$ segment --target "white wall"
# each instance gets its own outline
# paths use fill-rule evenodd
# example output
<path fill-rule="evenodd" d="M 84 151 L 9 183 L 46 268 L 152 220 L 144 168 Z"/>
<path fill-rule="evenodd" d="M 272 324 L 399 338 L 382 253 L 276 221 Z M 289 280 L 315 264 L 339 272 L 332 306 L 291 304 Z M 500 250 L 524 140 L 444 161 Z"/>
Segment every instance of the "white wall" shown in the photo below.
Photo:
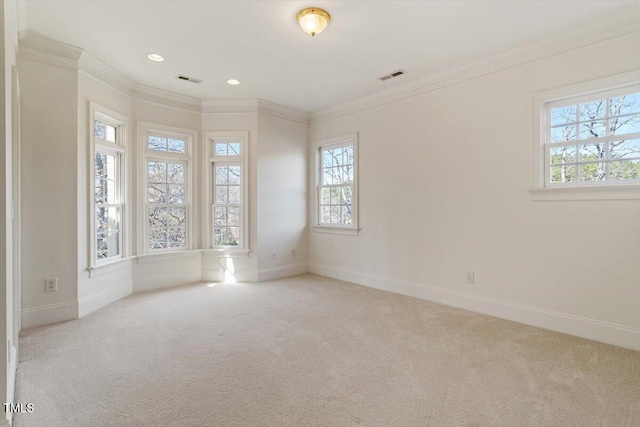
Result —
<path fill-rule="evenodd" d="M 19 298 L 13 288 L 13 266 L 14 258 L 12 237 L 13 233 L 12 205 L 13 191 L 16 184 L 13 178 L 13 158 L 12 145 L 15 134 L 13 127 L 12 101 L 15 96 L 12 85 L 12 75 L 16 62 L 16 52 L 18 37 L 17 7 L 16 2 L 3 0 L 0 9 L 0 20 L 2 27 L 0 46 L 0 70 L 2 81 L 0 88 L 2 103 L 0 118 L 0 133 L 1 137 L 0 160 L 0 226 L 2 230 L 0 242 L 0 327 L 0 402 L 13 402 L 18 338 L 15 332 L 14 299 Z M 8 426 L 12 418 L 12 413 L 4 413 L 0 418 L 0 426 Z"/>
<path fill-rule="evenodd" d="M 604 201 L 533 202 L 527 189 L 532 186 L 533 142 L 532 97 L 534 93 L 633 70 L 640 69 L 640 37 L 634 33 L 403 100 L 311 125 L 311 141 L 359 131 L 360 155 L 360 237 L 310 233 L 310 271 L 450 304 L 638 349 L 640 320 L 640 201 Z M 465 284 L 465 272 L 475 271 L 476 285 Z"/>
<path fill-rule="evenodd" d="M 258 214 L 257 223 L 259 248 L 258 261 L 258 280 L 268 280 L 308 272 L 307 203 L 308 125 L 289 120 L 258 114 L 259 141 L 258 146 L 258 176 L 257 180 L 258 196 Z M 290 252 L 293 248 L 297 252 L 294 258 Z M 272 259 L 272 252 L 276 252 L 276 260 Z"/>
<path fill-rule="evenodd" d="M 74 70 L 55 66 L 20 56 L 19 67 L 21 86 L 22 116 L 22 295 L 23 322 L 26 327 L 76 318 L 78 293 L 77 280 L 78 262 L 77 231 L 78 211 L 77 188 L 77 166 L 79 162 L 77 149 L 78 73 Z M 45 292 L 44 278 L 58 278 L 58 292 Z M 46 312 L 46 318 L 40 315 Z"/>

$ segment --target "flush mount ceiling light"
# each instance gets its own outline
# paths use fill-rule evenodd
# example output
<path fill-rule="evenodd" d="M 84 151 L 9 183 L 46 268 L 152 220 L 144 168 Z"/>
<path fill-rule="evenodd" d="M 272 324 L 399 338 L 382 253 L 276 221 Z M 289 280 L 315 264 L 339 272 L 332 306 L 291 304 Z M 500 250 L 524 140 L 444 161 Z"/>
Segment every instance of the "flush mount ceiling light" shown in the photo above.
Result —
<path fill-rule="evenodd" d="M 229 85 L 239 85 L 240 83 L 240 81 L 236 79 L 228 79 L 227 82 Z"/>
<path fill-rule="evenodd" d="M 307 8 L 300 11 L 297 15 L 297 20 L 303 30 L 304 31 L 312 36 L 321 33 L 328 25 L 331 19 L 329 13 L 322 9 L 314 7 L 312 8 Z"/>
<path fill-rule="evenodd" d="M 150 53 L 147 55 L 148 59 L 149 59 L 156 62 L 161 62 L 165 60 L 165 59 L 162 55 L 155 53 Z"/>

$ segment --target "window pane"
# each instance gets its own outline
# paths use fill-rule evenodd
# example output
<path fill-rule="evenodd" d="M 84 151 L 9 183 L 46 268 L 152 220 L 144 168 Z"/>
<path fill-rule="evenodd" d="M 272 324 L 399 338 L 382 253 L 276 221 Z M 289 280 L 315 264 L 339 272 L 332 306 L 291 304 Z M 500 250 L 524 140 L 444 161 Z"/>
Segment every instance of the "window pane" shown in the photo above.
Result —
<path fill-rule="evenodd" d="M 104 124 L 99 121 L 94 121 L 94 134 L 96 138 L 105 139 L 105 128 Z"/>
<path fill-rule="evenodd" d="M 323 151 L 322 152 L 322 166 L 323 168 L 332 166 L 332 158 L 331 153 L 327 150 Z"/>
<path fill-rule="evenodd" d="M 610 142 L 610 157 L 613 159 L 629 158 L 633 158 L 640 157 L 640 139 L 633 139 L 631 140 L 614 141 Z"/>
<path fill-rule="evenodd" d="M 106 191 L 105 195 L 106 203 L 114 204 L 117 203 L 117 196 L 116 181 L 112 180 L 107 180 L 105 181 L 106 185 Z"/>
<path fill-rule="evenodd" d="M 594 138 L 601 137 L 605 136 L 605 121 L 592 121 L 594 122 L 581 123 L 579 128 L 580 130 L 580 134 L 579 138 L 582 139 Z"/>
<path fill-rule="evenodd" d="M 621 135 L 640 132 L 640 115 L 629 116 L 617 117 L 609 120 L 610 135 Z"/>
<path fill-rule="evenodd" d="M 162 249 L 167 248 L 167 236 L 166 229 L 150 229 L 149 232 L 148 244 L 150 249 Z"/>
<path fill-rule="evenodd" d="M 96 246 L 96 252 L 97 258 L 98 260 L 106 258 L 108 255 L 108 238 L 106 234 L 107 233 L 100 233 L 97 235 Z"/>
<path fill-rule="evenodd" d="M 576 116 L 577 110 L 576 105 L 565 106 L 567 107 L 556 108 L 551 110 L 551 125 L 553 126 L 564 125 L 576 122 Z"/>
<path fill-rule="evenodd" d="M 331 207 L 329 206 L 321 206 L 321 223 L 330 223 L 331 217 Z"/>
<path fill-rule="evenodd" d="M 148 224 L 149 228 L 155 228 L 166 227 L 167 223 L 167 208 L 153 207 L 155 208 L 149 208 L 148 219 Z"/>
<path fill-rule="evenodd" d="M 148 182 L 154 182 L 165 183 L 167 180 L 167 172 L 166 174 L 167 167 L 167 163 L 163 162 L 159 162 L 149 161 L 148 164 Z"/>
<path fill-rule="evenodd" d="M 552 142 L 561 142 L 573 140 L 577 139 L 577 125 L 571 125 L 567 126 L 553 128 L 551 130 L 551 136 Z"/>
<path fill-rule="evenodd" d="M 228 174 L 229 184 L 235 185 L 239 185 L 241 181 L 240 172 L 240 166 L 229 166 L 228 171 L 229 169 L 229 176 Z"/>
<path fill-rule="evenodd" d="M 227 208 L 225 207 L 215 207 L 214 210 L 214 225 L 217 226 L 226 226 L 227 224 Z"/>
<path fill-rule="evenodd" d="M 341 222 L 341 207 L 339 206 L 331 206 L 331 221 L 329 222 L 337 224 Z"/>
<path fill-rule="evenodd" d="M 119 232 L 110 232 L 107 237 L 108 241 L 108 247 L 107 256 L 109 257 L 119 255 L 120 251 L 119 236 Z"/>
<path fill-rule="evenodd" d="M 108 141 L 116 143 L 116 128 L 112 126 L 108 125 L 105 125 L 105 139 Z"/>
<path fill-rule="evenodd" d="M 351 225 L 352 223 L 352 206 L 350 205 L 343 205 L 342 208 L 341 213 L 342 211 L 341 223 L 347 225 Z"/>
<path fill-rule="evenodd" d="M 105 177 L 106 171 L 105 172 L 106 166 L 106 154 L 101 153 L 96 151 L 95 156 L 95 163 L 94 167 L 95 171 L 95 177 L 97 178 L 101 178 Z"/>
<path fill-rule="evenodd" d="M 98 233 L 103 233 L 107 231 L 108 227 L 108 208 L 104 207 L 96 207 L 96 222 L 95 226 Z"/>
<path fill-rule="evenodd" d="M 575 162 L 576 158 L 576 146 L 566 146 L 564 147 L 552 147 L 550 150 L 550 156 L 551 164 L 567 163 L 571 162 Z"/>
<path fill-rule="evenodd" d="M 167 142 L 166 138 L 159 137 L 155 136 L 149 136 L 148 139 L 148 148 L 151 150 L 166 151 L 167 147 Z"/>
<path fill-rule="evenodd" d="M 240 155 L 240 143 L 229 143 L 228 146 L 228 155 L 235 156 Z"/>
<path fill-rule="evenodd" d="M 228 196 L 227 187 L 225 186 L 216 186 L 215 191 L 215 203 L 218 204 L 228 204 Z"/>
<path fill-rule="evenodd" d="M 580 104 L 580 121 L 586 121 L 600 118 L 604 118 L 606 113 L 606 99 L 602 99 Z"/>
<path fill-rule="evenodd" d="M 239 227 L 214 227 L 214 244 L 217 246 L 235 246 L 239 244 Z"/>
<path fill-rule="evenodd" d="M 617 97 L 610 98 L 610 115 L 614 116 L 628 114 L 636 113 L 640 112 L 640 93 L 635 93 Z"/>
<path fill-rule="evenodd" d="M 228 204 L 239 204 L 241 203 L 240 192 L 240 186 L 229 186 L 229 191 Z"/>
<path fill-rule="evenodd" d="M 586 144 L 579 146 L 579 161 L 592 161 L 604 159 L 605 155 L 604 153 L 605 147 L 604 142 L 599 144 Z"/>
<path fill-rule="evenodd" d="M 109 207 L 108 210 L 108 230 L 111 231 L 116 231 L 120 229 L 120 208 L 118 207 Z"/>
<path fill-rule="evenodd" d="M 353 146 L 348 146 L 343 148 L 343 156 L 344 164 L 351 165 L 353 165 Z"/>
<path fill-rule="evenodd" d="M 184 185 L 168 185 L 168 203 L 175 204 L 185 204 L 185 189 Z"/>
<path fill-rule="evenodd" d="M 343 187 L 342 190 L 342 195 L 341 204 L 345 204 L 350 205 L 352 204 L 352 187 Z"/>
<path fill-rule="evenodd" d="M 333 168 L 324 168 L 322 171 L 322 185 L 330 185 L 334 184 L 333 179 Z"/>
<path fill-rule="evenodd" d="M 180 227 L 182 228 L 168 228 L 167 233 L 168 247 L 172 248 L 181 247 L 186 247 L 186 228 Z"/>
<path fill-rule="evenodd" d="M 231 226 L 240 226 L 240 208 L 238 207 L 230 207 L 228 210 L 228 225 Z"/>
<path fill-rule="evenodd" d="M 218 184 L 227 184 L 228 182 L 228 166 L 216 166 L 215 169 L 215 183 Z"/>
<path fill-rule="evenodd" d="M 170 183 L 180 184 L 184 184 L 185 180 L 185 165 L 180 163 L 167 163 L 167 182 Z"/>
<path fill-rule="evenodd" d="M 186 148 L 185 141 L 181 140 L 173 139 L 169 138 L 168 141 L 168 151 L 173 152 L 184 153 L 186 152 Z"/>
<path fill-rule="evenodd" d="M 330 204 L 330 188 L 325 187 L 321 189 L 321 193 L 320 204 Z"/>
<path fill-rule="evenodd" d="M 333 187 L 331 188 L 330 189 L 330 204 L 335 205 L 336 205 L 340 204 L 341 200 L 341 189 L 338 187 Z"/>
<path fill-rule="evenodd" d="M 186 224 L 186 208 L 167 208 L 167 225 L 170 227 L 184 227 Z"/>
<path fill-rule="evenodd" d="M 215 154 L 218 155 L 227 155 L 227 143 L 215 143 Z"/>
<path fill-rule="evenodd" d="M 640 179 L 640 160 L 634 160 L 630 161 L 615 161 L 610 163 L 610 179 L 615 180 L 619 180 Z"/>
<path fill-rule="evenodd" d="M 166 203 L 167 199 L 167 187 L 165 184 L 151 183 L 148 186 L 148 203 Z"/>
<path fill-rule="evenodd" d="M 593 163 L 589 164 L 579 165 L 579 175 L 580 181 L 601 181 L 606 179 L 605 163 Z"/>
<path fill-rule="evenodd" d="M 95 203 L 106 203 L 106 180 L 96 179 L 95 182 Z"/>
<path fill-rule="evenodd" d="M 568 165 L 566 166 L 551 166 L 550 171 L 550 182 L 555 183 L 572 182 L 576 181 L 576 165 Z"/>

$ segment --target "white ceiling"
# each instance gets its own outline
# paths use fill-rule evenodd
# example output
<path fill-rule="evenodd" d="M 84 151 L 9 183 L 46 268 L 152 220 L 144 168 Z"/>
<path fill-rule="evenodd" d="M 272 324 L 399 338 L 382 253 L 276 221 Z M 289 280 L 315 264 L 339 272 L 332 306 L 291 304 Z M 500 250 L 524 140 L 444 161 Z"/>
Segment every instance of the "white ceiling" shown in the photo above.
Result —
<path fill-rule="evenodd" d="M 315 111 L 421 79 L 436 71 L 490 54 L 544 38 L 609 15 L 627 11 L 637 16 L 640 2 L 634 1 L 303 1 L 117 1 L 92 0 L 76 1 L 59 0 L 55 1 L 28 1 L 22 31 L 30 29 L 62 42 L 81 47 L 138 83 L 204 99 L 262 99 L 305 111 Z M 297 11 L 308 6 L 324 7 L 332 16 L 332 22 L 323 33 L 313 38 L 302 32 L 295 19 Z M 400 68 L 405 69 L 409 74 L 384 82 L 377 78 Z M 204 83 L 198 85 L 174 79 L 179 73 L 202 79 Z M 145 55 L 150 52 L 157 52 L 167 57 L 164 63 L 150 62 Z M 238 78 L 242 85 L 232 86 L 225 83 L 228 78 Z"/>

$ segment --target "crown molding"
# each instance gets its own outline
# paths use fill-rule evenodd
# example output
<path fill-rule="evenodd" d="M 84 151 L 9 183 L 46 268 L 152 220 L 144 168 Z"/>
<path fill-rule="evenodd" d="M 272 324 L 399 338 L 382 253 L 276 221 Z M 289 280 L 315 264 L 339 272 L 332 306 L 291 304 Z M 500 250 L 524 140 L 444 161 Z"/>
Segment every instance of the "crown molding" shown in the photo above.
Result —
<path fill-rule="evenodd" d="M 135 99 L 145 101 L 170 107 L 194 112 L 201 113 L 201 100 L 198 98 L 169 91 L 140 84 L 136 84 L 132 94 Z"/>
<path fill-rule="evenodd" d="M 18 53 L 19 57 L 26 58 L 55 66 L 73 70 L 78 70 L 78 62 L 83 52 L 81 48 L 56 41 L 33 31 L 28 31 L 26 35 L 19 40 L 19 46 Z"/>
<path fill-rule="evenodd" d="M 201 100 L 201 111 L 205 114 L 218 114 L 233 113 L 237 114 L 246 113 L 257 113 L 259 100 L 255 99 L 251 99 L 247 100 Z"/>
<path fill-rule="evenodd" d="M 129 95 L 131 95 L 136 85 L 133 81 L 117 70 L 86 51 L 83 51 L 78 62 L 78 68 L 101 81 Z"/>
<path fill-rule="evenodd" d="M 278 119 L 287 120 L 305 125 L 309 125 L 309 113 L 287 107 L 267 101 L 259 99 L 257 105 L 259 114 L 269 117 Z"/>
<path fill-rule="evenodd" d="M 572 50 L 640 31 L 640 19 L 634 14 L 627 14 L 614 15 L 595 24 L 582 26 L 545 39 L 516 48 L 508 49 L 482 57 L 476 60 L 442 70 L 417 81 L 325 109 L 310 114 L 310 123 L 315 124 L 419 95 L 466 81 Z"/>

